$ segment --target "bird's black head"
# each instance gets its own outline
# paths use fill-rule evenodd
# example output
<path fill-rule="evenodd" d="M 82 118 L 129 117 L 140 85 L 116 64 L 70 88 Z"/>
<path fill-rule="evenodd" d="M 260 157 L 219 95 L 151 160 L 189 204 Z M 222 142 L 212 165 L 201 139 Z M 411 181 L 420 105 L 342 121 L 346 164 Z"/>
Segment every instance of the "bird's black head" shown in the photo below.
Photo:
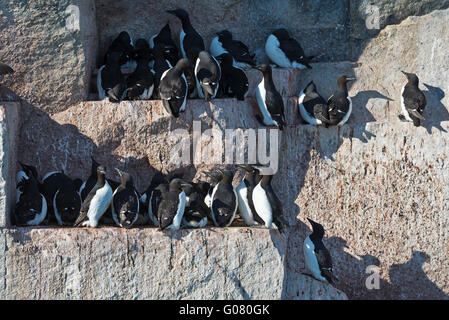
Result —
<path fill-rule="evenodd" d="M 77 218 L 79 214 L 81 207 L 82 200 L 75 185 L 71 179 L 67 178 L 64 182 L 62 186 L 58 191 L 55 197 L 54 201 L 55 203 L 64 225 L 73 225 Z"/>
<path fill-rule="evenodd" d="M 137 40 L 135 44 L 135 49 L 136 55 L 138 59 L 150 59 L 151 57 L 151 50 L 148 41 L 142 38 L 141 38 Z"/>
<path fill-rule="evenodd" d="M 22 169 L 26 174 L 28 177 L 33 176 L 37 179 L 38 177 L 37 169 L 33 166 L 26 165 L 22 163 L 19 161 L 20 166 L 21 164 Z"/>
<path fill-rule="evenodd" d="M 419 82 L 419 79 L 417 75 L 413 73 L 409 73 L 402 71 L 402 72 L 407 78 L 409 84 L 416 86 L 418 86 Z"/>
<path fill-rule="evenodd" d="M 106 63 L 106 64 L 110 66 L 113 65 L 119 65 L 122 57 L 123 53 L 118 51 L 107 52 Z"/>
<path fill-rule="evenodd" d="M 254 169 L 251 165 L 245 164 L 237 164 L 236 166 L 243 169 L 248 173 L 254 173 Z"/>
<path fill-rule="evenodd" d="M 221 69 L 225 69 L 231 67 L 233 64 L 233 58 L 231 54 L 227 53 L 224 53 L 216 57 L 218 61 L 220 61 L 223 68 Z"/>
<path fill-rule="evenodd" d="M 357 79 L 353 78 L 352 78 L 346 75 L 343 75 L 338 78 L 337 83 L 340 88 L 345 89 L 347 88 L 347 83 L 351 81 L 355 81 Z"/>
<path fill-rule="evenodd" d="M 217 33 L 218 37 L 219 35 L 219 39 L 222 43 L 222 41 L 227 41 L 232 40 L 232 35 L 230 31 L 226 30 L 223 30 Z"/>
<path fill-rule="evenodd" d="M 217 183 L 222 180 L 222 174 L 218 172 L 214 171 L 209 172 L 207 171 L 203 171 L 204 175 L 205 174 L 212 179 L 213 183 Z"/>
<path fill-rule="evenodd" d="M 100 176 L 105 176 L 106 172 L 106 167 L 101 165 L 100 164 L 97 168 L 97 175 Z"/>
<path fill-rule="evenodd" d="M 193 185 L 189 183 L 181 183 L 181 189 L 185 192 L 186 196 L 190 196 L 194 191 Z"/>
<path fill-rule="evenodd" d="M 306 219 L 311 223 L 313 232 L 311 236 L 319 239 L 323 238 L 323 237 L 325 233 L 324 227 L 320 224 L 314 221 L 309 218 Z"/>
<path fill-rule="evenodd" d="M 189 20 L 189 16 L 187 12 L 183 9 L 180 8 L 173 10 L 167 10 L 166 12 L 176 16 L 177 17 L 182 21 L 184 22 Z"/>
<path fill-rule="evenodd" d="M 117 168 L 115 168 L 118 173 L 120 177 L 121 183 L 124 186 L 128 186 L 132 187 L 133 185 L 133 180 L 132 176 L 128 173 L 121 170 Z"/>
<path fill-rule="evenodd" d="M 288 40 L 290 37 L 288 32 L 285 28 L 281 28 L 274 31 L 273 32 L 273 36 L 274 34 L 279 41 L 284 40 Z"/>
<path fill-rule="evenodd" d="M 231 170 L 218 168 L 217 169 L 222 175 L 222 180 L 227 182 L 231 182 L 233 178 L 234 173 Z"/>
<path fill-rule="evenodd" d="M 117 39 L 122 43 L 127 45 L 131 43 L 131 38 L 128 32 L 124 31 L 122 31 L 119 35 Z"/>
<path fill-rule="evenodd" d="M 255 66 L 254 68 L 260 71 L 265 75 L 271 74 L 272 71 L 271 66 L 266 64 L 262 64 L 262 65 Z"/>
<path fill-rule="evenodd" d="M 210 185 L 208 182 L 202 181 L 200 181 L 196 183 L 195 182 L 194 187 L 195 191 L 199 193 L 203 198 L 206 196 L 208 191 L 210 187 Z"/>
<path fill-rule="evenodd" d="M 185 183 L 182 179 L 178 178 L 175 178 L 171 180 L 170 183 L 169 188 L 170 186 L 170 190 L 175 191 L 179 191 L 184 183 Z"/>

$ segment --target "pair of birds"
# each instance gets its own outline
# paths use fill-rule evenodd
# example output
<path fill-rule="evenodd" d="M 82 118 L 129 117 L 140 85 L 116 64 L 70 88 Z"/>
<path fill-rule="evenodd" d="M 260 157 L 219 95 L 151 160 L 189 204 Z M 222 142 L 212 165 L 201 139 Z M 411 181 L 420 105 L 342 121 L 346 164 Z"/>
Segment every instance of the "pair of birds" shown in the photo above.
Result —
<path fill-rule="evenodd" d="M 317 91 L 316 85 L 312 81 L 300 92 L 298 101 L 299 111 L 303 119 L 308 123 L 312 125 L 322 125 L 326 127 L 333 125 L 341 126 L 348 120 L 352 110 L 352 101 L 348 94 L 347 83 L 356 79 L 343 75 L 337 80 L 338 88 L 326 102 Z M 425 119 L 423 115 L 427 102 L 424 94 L 419 88 L 419 79 L 416 74 L 401 71 L 407 77 L 407 82 L 403 88 L 401 94 L 401 105 L 403 114 L 399 116 L 399 120 L 412 122 L 415 126 L 419 127 Z"/>

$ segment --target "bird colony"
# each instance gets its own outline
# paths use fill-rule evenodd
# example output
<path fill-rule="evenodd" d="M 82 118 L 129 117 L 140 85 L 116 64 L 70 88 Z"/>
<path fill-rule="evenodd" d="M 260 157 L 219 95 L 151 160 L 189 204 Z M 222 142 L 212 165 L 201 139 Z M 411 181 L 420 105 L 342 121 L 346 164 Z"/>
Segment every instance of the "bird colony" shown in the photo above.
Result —
<path fill-rule="evenodd" d="M 39 182 L 39 175 L 35 167 L 20 163 L 21 169 L 17 174 L 17 195 L 14 216 L 16 224 L 23 226 L 52 225 L 95 228 L 100 225 L 114 225 L 125 228 L 148 225 L 155 226 L 161 229 L 200 228 L 212 225 L 219 227 L 230 227 L 238 214 L 247 226 L 272 228 L 282 232 L 289 225 L 283 214 L 282 201 L 270 184 L 273 176 L 265 166 L 258 164 L 239 164 L 236 170 L 244 170 L 245 176 L 236 188 L 232 184 L 235 171 L 217 168 L 205 173 L 209 181 L 187 181 L 178 174 L 157 172 L 153 177 L 147 189 L 142 193 L 135 189 L 132 176 L 124 171 L 117 169 L 121 182 L 106 179 L 106 168 L 92 159 L 91 173 L 88 180 L 72 179 L 60 171 L 47 173 Z M 110 45 L 104 57 L 104 65 L 98 70 L 97 83 L 99 98 L 116 103 L 122 100 L 142 100 L 155 99 L 162 100 L 165 111 L 169 116 L 177 117 L 185 110 L 187 98 L 199 98 L 208 101 L 218 97 L 227 97 L 244 100 L 248 92 L 248 78 L 245 72 L 248 68 L 255 68 L 263 74 L 263 78 L 256 88 L 256 97 L 260 113 L 254 116 L 264 126 L 273 126 L 283 130 L 285 126 L 284 104 L 272 77 L 272 67 L 310 69 L 313 56 L 307 56 L 299 43 L 284 29 L 278 29 L 267 36 L 265 51 L 272 64 L 258 64 L 246 45 L 235 39 L 229 31 L 223 30 L 212 40 L 208 51 L 201 36 L 192 26 L 187 12 L 182 9 L 166 11 L 179 18 L 182 24 L 179 40 L 179 49 L 172 37 L 168 22 L 159 32 L 150 38 L 133 41 L 127 32 L 121 32 Z M 356 80 L 342 74 L 338 79 L 334 92 L 327 100 L 319 94 L 319 88 L 311 81 L 298 95 L 298 112 L 308 124 L 327 127 L 344 125 L 352 113 L 352 101 L 348 94 L 347 83 Z M 332 258 L 323 243 L 324 229 L 322 225 L 309 219 L 314 232 L 304 241 L 304 253 L 307 268 L 316 279 L 333 283 Z M 403 72 L 407 80 L 400 95 L 403 114 L 398 117 L 419 127 L 424 119 L 425 97 L 418 87 L 419 79 L 415 74 Z M 0 72 L 4 74 L 14 72 L 9 66 L 0 62 Z"/>

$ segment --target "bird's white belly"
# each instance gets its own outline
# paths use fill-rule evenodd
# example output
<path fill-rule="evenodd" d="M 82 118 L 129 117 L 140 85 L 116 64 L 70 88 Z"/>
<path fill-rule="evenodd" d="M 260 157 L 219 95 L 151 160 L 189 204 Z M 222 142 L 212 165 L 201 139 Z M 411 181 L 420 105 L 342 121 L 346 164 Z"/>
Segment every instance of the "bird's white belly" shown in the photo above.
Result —
<path fill-rule="evenodd" d="M 91 227 L 96 227 L 100 219 L 106 211 L 111 203 L 113 194 L 111 188 L 106 181 L 105 184 L 101 189 L 97 190 L 96 194 L 91 201 L 87 215 Z"/>
<path fill-rule="evenodd" d="M 179 195 L 179 199 L 178 208 L 177 212 L 174 218 L 172 223 L 168 228 L 168 229 L 179 230 L 184 213 L 186 204 L 186 196 L 184 191 L 181 191 Z"/>
<path fill-rule="evenodd" d="M 97 77 L 97 81 L 98 99 L 100 100 L 104 100 L 106 97 L 106 93 L 102 86 L 102 80 L 101 76 L 102 72 L 105 67 L 105 65 L 104 65 L 99 69 Z"/>
<path fill-rule="evenodd" d="M 312 274 L 315 278 L 322 281 L 326 281 L 326 280 L 321 274 L 317 258 L 316 257 L 314 250 L 315 248 L 313 243 L 310 238 L 311 237 L 307 237 L 304 243 L 303 250 L 304 250 L 305 262 L 307 268 Z"/>
<path fill-rule="evenodd" d="M 337 126 L 341 126 L 347 122 L 352 112 L 352 101 L 350 97 L 348 96 L 347 98 L 349 102 L 349 108 L 347 112 L 343 118 L 340 122 L 340 123 L 337 124 Z"/>
<path fill-rule="evenodd" d="M 183 41 L 185 37 L 186 34 L 185 33 L 183 29 L 181 29 L 180 34 L 180 47 L 183 58 L 187 58 L 186 53 L 184 47 Z"/>
<path fill-rule="evenodd" d="M 278 65 L 278 66 L 286 68 L 291 67 L 292 67 L 292 65 L 290 61 L 285 54 L 280 48 L 280 44 L 277 38 L 272 33 L 268 38 L 265 45 L 265 50 L 267 55 L 270 59 L 272 61 Z"/>
<path fill-rule="evenodd" d="M 263 119 L 264 124 L 268 126 L 273 125 L 278 126 L 277 121 L 273 120 L 269 112 L 265 103 L 265 101 L 266 93 L 264 85 L 264 80 L 261 82 L 256 89 L 256 96 L 260 112 L 262 113 Z"/>
<path fill-rule="evenodd" d="M 46 216 L 47 212 L 47 203 L 45 198 L 41 193 L 42 203 L 42 208 L 40 213 L 36 215 L 34 219 L 30 221 L 27 222 L 27 225 L 33 226 L 38 225 L 41 223 L 42 223 Z"/>
<path fill-rule="evenodd" d="M 254 220 L 252 212 L 248 202 L 248 190 L 243 180 L 238 186 L 236 189 L 236 191 L 238 198 L 238 206 L 241 217 L 244 219 L 246 224 L 249 225 L 253 225 L 257 224 Z"/>
<path fill-rule="evenodd" d="M 265 223 L 265 226 L 269 228 L 272 227 L 273 221 L 273 215 L 272 208 L 265 191 L 261 186 L 259 183 L 254 189 L 253 192 L 253 202 L 256 212 Z"/>
<path fill-rule="evenodd" d="M 413 122 L 413 121 L 410 116 L 405 106 L 404 98 L 403 97 L 403 93 L 405 89 L 405 85 L 402 89 L 401 94 L 401 106 L 403 114 L 406 120 Z"/>
<path fill-rule="evenodd" d="M 313 117 L 306 109 L 303 104 L 303 101 L 306 95 L 305 94 L 303 90 L 302 90 L 299 95 L 298 104 L 300 113 L 303 119 L 308 123 L 312 125 L 320 125 L 322 124 L 321 120 L 319 120 Z"/>

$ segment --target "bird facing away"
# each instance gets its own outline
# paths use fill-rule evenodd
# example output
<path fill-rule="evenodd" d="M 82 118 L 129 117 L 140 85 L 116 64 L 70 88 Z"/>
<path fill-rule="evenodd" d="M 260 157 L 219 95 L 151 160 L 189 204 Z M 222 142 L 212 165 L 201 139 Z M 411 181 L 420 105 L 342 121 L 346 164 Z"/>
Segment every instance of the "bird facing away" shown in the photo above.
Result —
<path fill-rule="evenodd" d="M 110 102 L 117 103 L 124 99 L 126 95 L 126 81 L 124 76 L 121 71 L 120 64 L 121 52 L 111 52 L 107 54 L 106 65 L 102 66 L 99 70 L 97 78 L 97 87 L 99 95 L 99 100 L 104 100 L 107 96 Z"/>
<path fill-rule="evenodd" d="M 213 221 L 216 227 L 227 227 L 231 225 L 235 217 L 238 207 L 238 198 L 235 189 L 232 185 L 233 174 L 230 170 L 226 170 L 218 169 L 221 174 L 221 181 L 214 187 L 211 198 L 211 212 Z"/>
<path fill-rule="evenodd" d="M 305 263 L 307 268 L 312 274 L 315 279 L 322 281 L 326 281 L 332 284 L 336 278 L 333 274 L 332 258 L 328 250 L 324 245 L 322 241 L 325 232 L 324 227 L 320 224 L 308 218 L 308 221 L 311 223 L 313 232 L 306 238 L 303 247 L 305 259 Z"/>
<path fill-rule="evenodd" d="M 159 87 L 159 95 L 162 100 L 165 111 L 174 117 L 178 118 L 181 112 L 185 111 L 185 108 L 188 91 L 188 86 L 186 78 L 184 73 L 188 67 L 189 69 L 190 63 L 188 59 L 180 59 L 174 67 L 168 70 L 163 73 Z"/>
<path fill-rule="evenodd" d="M 419 127 L 421 125 L 421 121 L 425 120 L 423 115 L 427 102 L 424 94 L 419 88 L 419 79 L 416 74 L 401 71 L 406 76 L 408 81 L 402 90 L 401 95 L 401 105 L 403 114 L 398 117 L 403 121 L 409 121 L 413 122 L 415 126 Z"/>
<path fill-rule="evenodd" d="M 230 54 L 233 59 L 233 63 L 236 67 L 240 67 L 242 68 L 257 65 L 254 59 L 255 55 L 250 53 L 248 48 L 242 41 L 234 40 L 231 32 L 227 30 L 223 30 L 218 32 L 216 37 L 211 41 L 210 50 L 211 54 L 215 57 L 219 56 L 225 53 Z"/>
<path fill-rule="evenodd" d="M 315 56 L 306 56 L 302 47 L 295 39 L 291 37 L 286 29 L 281 28 L 274 31 L 267 39 L 265 46 L 265 51 L 270 60 L 280 67 L 288 68 L 311 69 L 310 60 Z"/>
<path fill-rule="evenodd" d="M 186 197 L 185 192 L 181 189 L 185 183 L 180 178 L 175 178 L 170 181 L 169 188 L 168 192 L 164 195 L 163 195 L 157 211 L 160 230 L 166 229 L 179 230 L 181 224 L 185 209 L 186 203 Z"/>
<path fill-rule="evenodd" d="M 121 183 L 118 188 L 114 191 L 113 196 L 111 203 L 112 215 L 115 223 L 119 226 L 125 228 L 131 228 L 136 222 L 139 216 L 139 211 L 140 207 L 139 196 L 134 186 L 132 176 L 128 173 L 120 170 L 116 168 L 116 169 L 120 176 Z"/>
<path fill-rule="evenodd" d="M 220 63 L 221 73 L 221 78 L 219 84 L 219 86 L 224 95 L 230 97 L 235 97 L 242 102 L 246 97 L 248 93 L 249 86 L 249 82 L 245 72 L 241 69 L 233 66 L 233 61 L 232 57 L 229 53 L 225 53 L 217 57 L 217 59 Z"/>
<path fill-rule="evenodd" d="M 312 125 L 323 125 L 327 128 L 330 123 L 327 104 L 325 100 L 321 97 L 317 91 L 316 86 L 312 80 L 306 87 L 305 89 L 300 92 L 298 101 L 299 111 L 302 118 L 308 123 Z"/>
<path fill-rule="evenodd" d="M 149 44 L 151 49 L 156 48 L 159 44 L 162 48 L 163 56 L 164 59 L 168 60 L 171 65 L 175 65 L 179 58 L 178 48 L 177 48 L 175 43 L 171 37 L 171 31 L 168 21 L 165 26 L 161 29 L 159 33 L 154 35 L 150 38 L 150 42 Z"/>
<path fill-rule="evenodd" d="M 146 40 L 142 39 L 138 39 L 136 42 L 137 60 L 137 66 L 134 72 L 128 77 L 127 82 L 127 98 L 130 100 L 148 100 L 152 96 L 154 87 L 154 83 L 153 74 L 149 66 L 151 55 L 150 49 L 148 44 Z"/>

